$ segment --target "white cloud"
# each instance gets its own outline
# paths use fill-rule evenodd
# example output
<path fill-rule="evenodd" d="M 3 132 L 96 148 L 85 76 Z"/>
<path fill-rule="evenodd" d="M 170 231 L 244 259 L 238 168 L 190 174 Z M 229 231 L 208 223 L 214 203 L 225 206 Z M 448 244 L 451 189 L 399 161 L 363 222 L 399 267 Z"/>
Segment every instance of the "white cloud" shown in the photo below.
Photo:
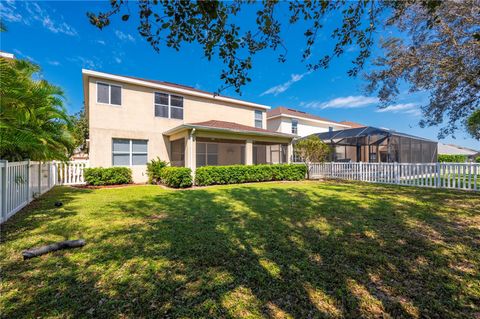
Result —
<path fill-rule="evenodd" d="M 318 108 L 322 109 L 333 108 L 356 108 L 363 107 L 374 104 L 378 103 L 379 99 L 374 97 L 360 96 L 348 96 L 346 97 L 341 97 L 330 100 L 325 102 L 319 101 L 305 102 L 301 105 L 310 108 Z"/>
<path fill-rule="evenodd" d="M 37 63 L 37 62 L 34 58 L 30 56 L 25 54 L 19 50 L 17 49 L 13 49 L 13 52 L 17 55 L 15 56 L 19 56 L 20 58 L 28 60 L 32 62 Z"/>
<path fill-rule="evenodd" d="M 74 28 L 65 22 L 63 16 L 56 17 L 57 20 L 51 17 L 48 11 L 40 6 L 38 3 L 32 2 L 26 2 L 25 4 L 27 12 L 30 14 L 30 18 L 39 22 L 47 29 L 54 33 L 62 33 L 71 36 L 76 36 L 77 32 Z M 27 24 L 28 24 L 28 21 L 23 21 Z"/>
<path fill-rule="evenodd" d="M 127 33 L 123 33 L 122 31 L 116 29 L 115 34 L 121 41 L 126 41 L 135 42 L 135 38 L 131 35 Z"/>
<path fill-rule="evenodd" d="M 114 59 L 116 63 L 120 64 L 122 61 L 119 57 L 115 57 Z"/>
<path fill-rule="evenodd" d="M 400 113 L 410 114 L 416 116 L 422 115 L 416 103 L 401 103 L 399 104 L 391 105 L 384 108 L 377 109 L 376 112 L 385 113 L 383 112 Z"/>
<path fill-rule="evenodd" d="M 260 96 L 268 95 L 269 94 L 273 94 L 275 97 L 279 94 L 284 92 L 290 88 L 290 86 L 299 81 L 306 75 L 310 73 L 311 72 L 306 72 L 302 74 L 291 74 L 291 79 L 283 83 L 270 88 L 262 93 Z"/>
<path fill-rule="evenodd" d="M 52 60 L 48 60 L 47 63 L 54 66 L 59 66 L 60 64 L 60 62 L 58 61 Z"/>
<path fill-rule="evenodd" d="M 60 15 L 55 17 L 55 19 L 51 17 L 48 11 L 35 2 L 26 2 L 21 4 L 28 13 L 23 16 L 20 14 L 15 2 L 13 1 L 5 1 L 0 4 L 0 19 L 10 22 L 20 22 L 26 25 L 31 25 L 31 23 L 35 21 L 39 22 L 47 29 L 54 33 L 61 33 L 72 36 L 77 35 L 77 31 L 71 26 L 65 22 L 63 16 Z"/>
<path fill-rule="evenodd" d="M 68 61 L 80 64 L 82 68 L 94 69 L 102 67 L 100 62 L 95 62 L 94 60 L 80 56 L 75 56 L 77 57 L 67 58 Z"/>
<path fill-rule="evenodd" d="M 22 21 L 22 17 L 16 10 L 15 2 L 11 1 L 7 1 L 3 3 L 0 3 L 0 16 L 1 20 L 4 20 L 10 22 L 18 22 Z"/>
<path fill-rule="evenodd" d="M 103 45 L 106 45 L 105 41 L 101 40 L 97 40 L 96 43 Z"/>

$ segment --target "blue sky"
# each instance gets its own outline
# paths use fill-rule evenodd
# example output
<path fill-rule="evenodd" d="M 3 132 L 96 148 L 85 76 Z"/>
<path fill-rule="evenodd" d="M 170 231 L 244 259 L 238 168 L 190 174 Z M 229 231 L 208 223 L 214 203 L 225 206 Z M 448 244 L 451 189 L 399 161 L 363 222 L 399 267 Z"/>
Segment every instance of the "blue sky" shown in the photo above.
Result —
<path fill-rule="evenodd" d="M 108 2 L 29 2 L 1 1 L 0 6 L 1 18 L 9 30 L 0 35 L 0 50 L 15 54 L 17 58 L 29 59 L 42 66 L 42 77 L 62 87 L 65 92 L 67 109 L 72 113 L 78 111 L 83 105 L 81 78 L 81 69 L 86 68 L 106 72 L 174 82 L 213 92 L 222 85 L 219 75 L 223 65 L 215 60 L 209 61 L 204 57 L 200 48 L 195 45 L 185 46 L 178 52 L 165 47 L 157 54 L 145 40 L 138 35 L 134 18 L 128 23 L 122 23 L 119 16 L 114 18 L 110 26 L 101 31 L 90 25 L 86 16 L 87 11 L 97 12 L 108 8 Z M 269 50 L 256 55 L 250 76 L 252 81 L 242 89 L 242 95 L 238 96 L 233 90 L 222 92 L 226 95 L 272 106 L 286 106 L 339 121 L 348 120 L 379 127 L 384 127 L 436 140 L 438 128 L 420 128 L 417 123 L 421 117 L 418 106 L 427 101 L 427 94 L 410 94 L 402 92 L 397 102 L 385 110 L 377 109 L 378 100 L 373 96 L 365 96 L 363 88 L 365 84 L 361 77 L 351 79 L 346 73 L 357 50 L 354 46 L 348 48 L 346 55 L 334 61 L 328 69 L 309 73 L 300 59 L 304 41 L 302 34 L 302 25 L 285 27 L 284 39 L 288 50 L 286 63 L 277 63 L 277 54 Z M 320 56 L 333 45 L 328 32 L 332 26 L 326 19 L 326 31 L 319 35 L 318 45 L 313 52 L 313 56 Z M 442 141 L 479 149 L 480 143 L 470 138 L 462 131 L 458 131 L 455 139 L 450 137 Z M 252 11 L 245 14 L 250 18 Z M 330 21 L 335 21 L 335 17 L 330 17 Z M 243 16 L 242 21 L 248 20 Z"/>

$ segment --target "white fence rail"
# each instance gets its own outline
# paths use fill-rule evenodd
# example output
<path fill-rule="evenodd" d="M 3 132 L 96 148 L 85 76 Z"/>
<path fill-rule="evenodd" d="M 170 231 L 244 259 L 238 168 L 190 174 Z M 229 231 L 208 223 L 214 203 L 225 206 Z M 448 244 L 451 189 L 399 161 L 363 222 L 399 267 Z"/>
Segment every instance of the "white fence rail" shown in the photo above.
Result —
<path fill-rule="evenodd" d="M 480 164 L 476 163 L 360 163 L 353 162 L 349 163 L 328 162 L 330 163 L 314 163 L 310 165 L 310 178 L 334 178 L 379 183 L 416 186 L 423 187 L 446 188 L 477 191 L 480 190 Z"/>
<path fill-rule="evenodd" d="M 31 161 L 11 162 L 0 160 L 0 208 L 1 210 L 0 223 L 4 222 L 29 203 L 35 198 L 46 192 L 56 185 L 67 185 L 84 184 L 83 169 L 88 166 L 88 161 L 76 161 L 67 163 L 55 162 L 35 162 Z"/>

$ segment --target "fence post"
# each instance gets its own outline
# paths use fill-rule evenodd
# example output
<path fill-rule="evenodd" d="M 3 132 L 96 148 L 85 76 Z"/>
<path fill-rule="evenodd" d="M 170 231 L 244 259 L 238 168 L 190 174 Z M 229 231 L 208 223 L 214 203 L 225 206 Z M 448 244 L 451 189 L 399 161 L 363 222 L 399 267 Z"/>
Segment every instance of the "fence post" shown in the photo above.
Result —
<path fill-rule="evenodd" d="M 436 162 L 436 170 L 435 174 L 436 172 L 435 179 L 435 188 L 440 188 L 440 179 L 441 171 L 441 167 L 439 162 Z"/>
<path fill-rule="evenodd" d="M 41 179 L 42 181 L 41 174 L 41 167 L 42 163 L 43 162 L 39 161 L 38 168 L 38 192 L 37 196 L 40 196 L 41 194 Z"/>
<path fill-rule="evenodd" d="M 48 189 L 46 190 L 50 190 L 51 184 L 51 162 L 48 162 L 47 167 L 48 167 L 48 171 L 47 178 L 48 183 L 47 186 L 48 184 Z"/>
<path fill-rule="evenodd" d="M 30 201 L 30 159 L 28 159 L 27 162 L 27 170 L 26 174 L 27 178 L 26 179 L 27 189 L 26 200 L 28 204 Z"/>
<path fill-rule="evenodd" d="M 1 197 L 2 195 L 1 208 L 1 220 L 2 222 L 6 221 L 7 215 L 7 202 L 8 174 L 8 161 L 6 160 L 2 160 L 3 164 L 3 174 L 1 175 L 2 179 L 0 182 L 2 185 L 2 192 Z"/>

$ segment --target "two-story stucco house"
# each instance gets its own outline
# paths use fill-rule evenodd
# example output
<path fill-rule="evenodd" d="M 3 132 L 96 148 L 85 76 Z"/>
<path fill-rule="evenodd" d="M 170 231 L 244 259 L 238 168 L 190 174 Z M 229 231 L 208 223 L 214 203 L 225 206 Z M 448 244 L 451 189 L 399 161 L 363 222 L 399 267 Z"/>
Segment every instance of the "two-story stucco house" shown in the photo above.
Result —
<path fill-rule="evenodd" d="M 89 125 L 89 158 L 91 167 L 128 166 L 132 168 L 134 182 L 146 182 L 146 165 L 149 160 L 157 158 L 170 162 L 172 166 L 183 166 L 191 168 L 208 165 L 257 164 L 262 163 L 285 163 L 291 160 L 293 134 L 268 130 L 266 112 L 270 107 L 262 105 L 217 95 L 185 86 L 164 82 L 117 75 L 82 69 L 85 107 Z"/>
<path fill-rule="evenodd" d="M 319 116 L 296 110 L 284 107 L 279 107 L 267 111 L 267 129 L 273 131 L 292 134 L 303 137 L 313 134 L 324 132 L 346 129 L 351 127 L 350 125 L 343 123 L 334 121 L 320 117 Z"/>

